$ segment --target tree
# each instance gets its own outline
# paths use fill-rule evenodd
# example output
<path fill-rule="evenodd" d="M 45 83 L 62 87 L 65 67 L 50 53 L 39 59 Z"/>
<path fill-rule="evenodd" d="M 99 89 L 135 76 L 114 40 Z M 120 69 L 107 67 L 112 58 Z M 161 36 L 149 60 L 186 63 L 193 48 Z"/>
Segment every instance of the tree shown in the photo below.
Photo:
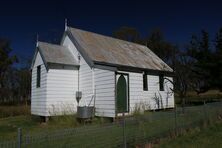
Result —
<path fill-rule="evenodd" d="M 122 27 L 116 31 L 114 31 L 113 36 L 116 38 L 140 44 L 145 45 L 149 48 L 162 59 L 167 63 L 171 65 L 171 66 L 173 65 L 173 61 L 178 51 L 176 46 L 165 40 L 162 32 L 158 29 L 152 31 L 150 35 L 147 36 L 149 37 L 142 37 L 140 33 L 137 30 L 137 29 L 130 27 Z"/>
<path fill-rule="evenodd" d="M 1 38 L 0 39 L 0 91 L 1 99 L 4 99 L 4 95 L 6 92 L 7 86 L 8 88 L 7 83 L 7 78 L 10 73 L 9 72 L 10 69 L 13 64 L 13 63 L 17 62 L 17 60 L 16 56 L 11 56 L 10 54 L 12 50 L 10 46 L 10 44 L 9 40 Z"/>
<path fill-rule="evenodd" d="M 222 28 L 220 28 L 216 35 L 215 44 L 216 53 L 217 53 L 221 54 L 222 52 Z"/>
<path fill-rule="evenodd" d="M 147 47 L 149 48 L 162 59 L 168 64 L 174 67 L 173 64 L 174 64 L 175 56 L 178 52 L 178 48 L 176 46 L 169 42 L 165 40 L 162 32 L 158 29 L 154 30 L 153 30 L 149 36 L 147 38 L 145 42 L 147 43 Z"/>
<path fill-rule="evenodd" d="M 25 102 L 27 105 L 27 101 L 30 99 L 31 87 L 31 71 L 30 73 L 29 69 L 23 68 L 17 71 L 17 75 L 18 91 L 18 101 L 23 102 Z"/>
<path fill-rule="evenodd" d="M 215 73 L 216 77 L 215 82 L 216 87 L 221 91 L 222 91 L 222 28 L 220 28 L 216 35 L 215 44 L 215 65 L 216 63 L 215 69 Z"/>
<path fill-rule="evenodd" d="M 18 100 L 21 102 L 25 102 L 27 106 L 29 99 L 30 101 L 31 89 L 31 73 L 30 69 L 31 61 L 33 61 L 29 58 L 31 57 L 27 58 L 23 56 L 24 57 L 19 57 L 21 58 L 20 62 L 22 65 L 22 67 L 16 70 L 18 71 L 16 71 L 17 79 L 16 79 L 18 86 Z"/>
<path fill-rule="evenodd" d="M 198 36 L 193 35 L 189 45 L 188 44 L 188 49 L 187 53 L 189 57 L 193 60 L 193 64 L 191 65 L 193 74 L 191 78 L 190 78 L 192 81 L 192 87 L 197 93 L 197 94 L 206 92 L 207 91 L 211 88 L 213 81 L 214 78 L 212 77 L 214 74 L 214 66 L 212 50 L 211 51 L 209 40 L 209 35 L 204 29 L 203 31 L 202 29 L 200 38 L 196 37 Z"/>
<path fill-rule="evenodd" d="M 180 53 L 179 51 L 175 57 L 174 66 L 174 72 L 175 76 L 173 81 L 167 78 L 164 78 L 173 84 L 174 88 L 172 91 L 178 94 L 179 96 L 183 111 L 184 112 L 186 100 L 187 92 L 189 90 L 190 82 L 191 84 L 190 77 L 192 77 L 192 72 L 190 66 L 193 62 L 187 55 L 186 51 L 184 52 L 180 51 Z"/>
<path fill-rule="evenodd" d="M 142 38 L 141 40 L 140 34 L 137 30 L 137 29 L 130 27 L 125 27 L 127 26 L 123 27 L 122 27 L 117 30 L 113 32 L 113 36 L 116 38 L 117 38 L 128 41 L 136 43 L 140 43 L 141 45 L 142 41 Z"/>
<path fill-rule="evenodd" d="M 10 42 L 8 40 L 0 38 L 0 88 L 3 88 L 4 86 L 4 82 L 6 75 L 7 70 L 11 67 L 13 63 L 17 61 L 17 60 L 16 56 L 10 56 L 10 53 L 12 50 L 10 46 Z"/>

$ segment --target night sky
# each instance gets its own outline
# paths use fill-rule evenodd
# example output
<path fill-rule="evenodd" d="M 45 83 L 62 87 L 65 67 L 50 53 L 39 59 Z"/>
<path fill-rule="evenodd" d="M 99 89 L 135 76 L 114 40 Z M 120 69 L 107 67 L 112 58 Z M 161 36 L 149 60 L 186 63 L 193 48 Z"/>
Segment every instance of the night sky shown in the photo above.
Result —
<path fill-rule="evenodd" d="M 188 1 L 190 0 L 182 1 L 178 0 L 174 1 L 153 0 L 153 1 L 114 0 L 110 1 L 106 0 L 101 1 L 91 0 L 86 1 L 82 0 L 77 1 L 71 0 L 54 1 L 40 0 L 36 1 L 32 0 L 26 1 L 18 0 L 14 1 L 10 0 L 5 0 L 0 2 L 0 37 L 6 38 L 10 39 L 14 54 L 16 54 L 21 58 L 27 58 L 32 57 L 35 48 L 36 34 L 39 34 L 39 40 L 52 42 L 56 39 L 60 38 L 64 29 L 64 21 L 66 17 L 68 20 L 68 25 L 74 27 L 107 35 L 112 35 L 112 32 L 123 26 L 128 26 L 136 28 L 144 35 L 148 34 L 152 30 L 157 28 L 162 30 L 167 40 L 180 46 L 184 46 L 189 41 L 191 36 L 193 33 L 198 34 L 201 29 L 205 29 L 210 33 L 210 37 L 213 38 L 216 32 L 222 25 L 222 3 L 211 0 L 212 1 Z"/>

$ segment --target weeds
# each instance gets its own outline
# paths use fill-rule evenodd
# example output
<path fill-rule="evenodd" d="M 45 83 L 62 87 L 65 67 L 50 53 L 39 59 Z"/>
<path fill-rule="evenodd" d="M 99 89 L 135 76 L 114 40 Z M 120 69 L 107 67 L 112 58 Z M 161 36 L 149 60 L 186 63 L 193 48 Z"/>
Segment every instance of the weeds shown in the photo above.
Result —
<path fill-rule="evenodd" d="M 48 124 L 53 125 L 53 124 L 56 125 L 61 125 L 69 127 L 75 127 L 79 126 L 80 123 L 78 121 L 76 117 L 76 113 L 75 115 L 66 115 L 54 116 L 50 117 L 50 119 Z"/>

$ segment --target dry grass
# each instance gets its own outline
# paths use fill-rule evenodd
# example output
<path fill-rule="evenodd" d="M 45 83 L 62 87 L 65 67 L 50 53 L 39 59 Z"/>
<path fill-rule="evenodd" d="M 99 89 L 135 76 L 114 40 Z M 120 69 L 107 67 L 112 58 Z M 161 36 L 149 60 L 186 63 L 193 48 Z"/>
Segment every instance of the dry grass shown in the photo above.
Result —
<path fill-rule="evenodd" d="M 153 147 L 170 148 L 175 147 L 194 148 L 205 148 L 214 147 L 214 148 L 218 147 L 218 148 L 222 147 L 222 140 L 221 142 L 222 134 L 222 124 L 221 122 L 217 122 L 217 123 L 206 128 L 197 128 L 193 129 L 188 132 L 182 134 L 175 138 L 163 139 L 165 140 L 160 141 L 160 143 Z"/>
<path fill-rule="evenodd" d="M 30 115 L 30 106 L 22 105 L 18 105 L 16 106 L 0 106 L 0 118 L 10 117 L 15 116 L 26 115 Z"/>
<path fill-rule="evenodd" d="M 199 94 L 199 95 L 195 92 L 193 91 L 189 91 L 187 94 L 187 96 L 204 96 L 215 95 L 222 95 L 222 91 L 221 93 L 219 90 L 210 90 L 204 93 Z"/>
<path fill-rule="evenodd" d="M 210 90 L 204 93 L 198 94 L 196 92 L 192 91 L 187 92 L 186 103 L 188 105 L 198 105 L 203 104 L 204 101 L 209 102 L 215 102 L 222 101 L 222 92 L 221 92 L 217 90 Z M 178 94 L 175 93 L 175 98 L 176 104 L 181 104 L 181 100 L 178 95 Z"/>

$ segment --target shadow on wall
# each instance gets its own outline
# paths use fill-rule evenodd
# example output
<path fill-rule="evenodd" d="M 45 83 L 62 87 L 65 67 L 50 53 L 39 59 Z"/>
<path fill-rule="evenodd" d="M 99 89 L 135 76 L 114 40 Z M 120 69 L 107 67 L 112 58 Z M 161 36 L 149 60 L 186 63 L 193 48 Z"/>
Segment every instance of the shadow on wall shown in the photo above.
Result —
<path fill-rule="evenodd" d="M 155 93 L 154 97 L 152 99 L 152 101 L 153 99 L 156 105 L 156 109 L 164 109 L 169 107 L 169 99 L 173 94 L 173 92 L 168 90 L 166 93 L 166 98 L 162 98 L 164 97 L 162 95 L 158 90 L 158 93 Z M 165 99 L 166 104 L 164 106 L 164 99 Z"/>

